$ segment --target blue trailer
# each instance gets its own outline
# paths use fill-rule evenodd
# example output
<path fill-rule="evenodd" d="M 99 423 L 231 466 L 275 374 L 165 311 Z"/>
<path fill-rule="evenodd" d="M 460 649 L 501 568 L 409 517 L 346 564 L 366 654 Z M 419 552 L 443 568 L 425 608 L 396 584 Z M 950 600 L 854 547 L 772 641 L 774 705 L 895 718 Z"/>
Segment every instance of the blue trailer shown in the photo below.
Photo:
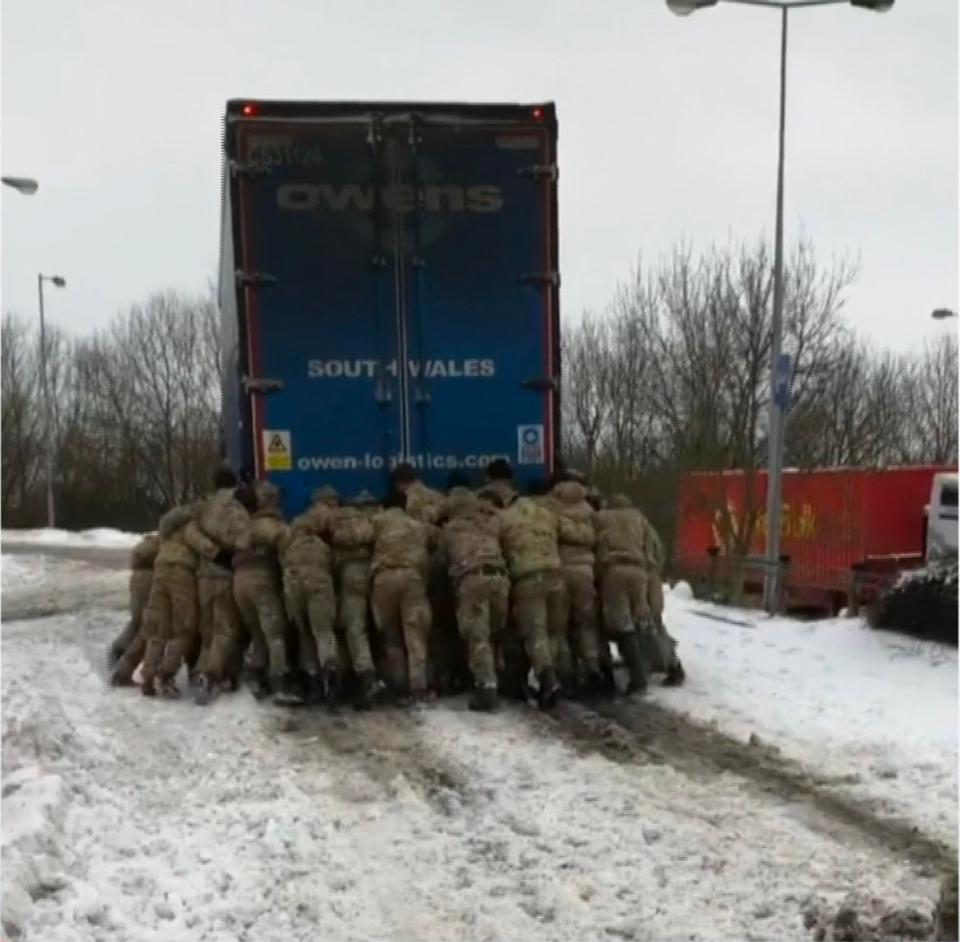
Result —
<path fill-rule="evenodd" d="M 288 514 L 302 510 L 316 486 L 331 483 L 346 499 L 362 489 L 384 494 L 390 469 L 400 460 L 413 462 L 429 485 L 443 489 L 453 471 L 478 484 L 485 464 L 499 456 L 511 461 L 520 487 L 552 475 L 559 449 L 559 337 L 556 116 L 553 104 L 323 103 L 240 100 L 228 102 L 225 118 L 220 281 L 225 457 L 234 467 L 279 485 Z"/>

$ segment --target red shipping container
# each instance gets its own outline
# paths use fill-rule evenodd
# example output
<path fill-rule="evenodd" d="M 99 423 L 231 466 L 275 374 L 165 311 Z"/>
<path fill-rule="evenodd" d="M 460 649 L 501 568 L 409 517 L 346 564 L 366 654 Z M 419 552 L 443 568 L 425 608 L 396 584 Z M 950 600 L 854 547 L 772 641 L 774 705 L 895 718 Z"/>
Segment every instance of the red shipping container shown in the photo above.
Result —
<path fill-rule="evenodd" d="M 919 564 L 924 553 L 924 509 L 930 498 L 934 474 L 957 469 L 939 466 L 913 466 L 878 469 L 846 468 L 784 471 L 780 552 L 790 557 L 787 585 L 788 600 L 798 604 L 826 603 L 834 608 L 846 598 L 855 564 L 881 572 Z M 742 471 L 691 473 L 680 482 L 674 563 L 678 572 L 689 577 L 705 576 L 711 569 L 710 547 L 716 547 L 718 570 L 725 571 L 735 544 L 735 534 L 742 532 L 749 514 L 755 515 L 756 523 L 747 554 L 761 556 L 765 550 L 767 476 L 765 471 L 755 473 L 750 495 L 747 491 L 747 478 Z M 763 577 L 755 570 L 747 573 L 748 589 L 760 584 Z"/>

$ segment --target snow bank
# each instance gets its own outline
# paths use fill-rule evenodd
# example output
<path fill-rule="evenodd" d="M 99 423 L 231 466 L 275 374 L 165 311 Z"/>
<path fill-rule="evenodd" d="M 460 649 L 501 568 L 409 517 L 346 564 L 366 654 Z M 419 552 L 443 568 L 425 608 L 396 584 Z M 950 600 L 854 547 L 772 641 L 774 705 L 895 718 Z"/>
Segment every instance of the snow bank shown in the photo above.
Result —
<path fill-rule="evenodd" d="M 16 938 L 22 934 L 32 911 L 34 899 L 63 882 L 57 871 L 61 850 L 58 837 L 62 830 L 66 805 L 62 778 L 57 775 L 43 774 L 38 766 L 26 766 L 4 776 L 0 812 L 2 830 L 0 856 L 3 872 L 2 917 L 3 930 L 6 937 Z"/>
<path fill-rule="evenodd" d="M 674 591 L 667 598 L 666 621 L 678 644 L 688 679 L 684 688 L 655 691 L 654 696 L 666 706 L 717 724 L 725 731 L 746 739 L 753 733 L 780 746 L 786 755 L 837 776 L 846 776 L 851 786 L 880 802 L 882 811 L 905 815 L 953 845 L 957 828 L 957 673 L 957 649 L 870 629 L 863 621 L 846 618 L 804 622 L 684 600 Z"/>
<path fill-rule="evenodd" d="M 142 534 L 130 533 L 108 528 L 97 528 L 78 532 L 46 528 L 30 530 L 0 530 L 0 544 L 21 544 L 78 547 L 131 547 L 142 538 Z"/>
<path fill-rule="evenodd" d="M 681 580 L 673 585 L 669 593 L 674 599 L 682 601 L 691 601 L 694 597 L 693 590 L 688 582 Z"/>

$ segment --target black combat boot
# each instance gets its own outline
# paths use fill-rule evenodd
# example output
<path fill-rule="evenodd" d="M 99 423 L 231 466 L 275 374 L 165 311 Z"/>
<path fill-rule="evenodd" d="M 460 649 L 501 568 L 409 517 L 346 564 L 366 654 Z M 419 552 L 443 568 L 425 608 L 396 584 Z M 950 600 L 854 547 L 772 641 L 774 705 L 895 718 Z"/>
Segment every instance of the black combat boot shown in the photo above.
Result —
<path fill-rule="evenodd" d="M 141 686 L 141 691 L 142 695 L 155 698 L 156 694 L 155 679 L 150 680 L 144 680 Z"/>
<path fill-rule="evenodd" d="M 496 710 L 498 703 L 497 690 L 496 686 L 483 685 L 475 688 L 468 703 L 469 710 L 483 712 L 490 712 Z"/>
<path fill-rule="evenodd" d="M 538 679 L 539 680 L 538 703 L 540 708 L 544 710 L 553 708 L 557 703 L 561 694 L 561 688 L 555 672 L 553 668 L 547 668 L 540 672 Z"/>
<path fill-rule="evenodd" d="M 194 701 L 197 705 L 204 706 L 208 704 L 214 693 L 215 687 L 207 675 L 200 675 L 194 690 Z"/>
<path fill-rule="evenodd" d="M 289 673 L 280 677 L 271 677 L 270 688 L 273 695 L 273 702 L 278 705 L 289 706 L 298 706 L 304 703 L 303 695 L 294 679 Z"/>
<path fill-rule="evenodd" d="M 380 695 L 383 688 L 374 671 L 365 671 L 358 674 L 357 683 L 358 689 L 354 704 L 356 710 L 369 710 L 374 704 Z"/>
<path fill-rule="evenodd" d="M 179 699 L 181 695 L 180 691 L 175 682 L 174 678 L 170 677 L 158 678 L 157 687 L 160 694 L 165 697 L 172 699 Z"/>
<path fill-rule="evenodd" d="M 265 672 L 253 671 L 248 681 L 255 699 L 262 700 L 270 696 L 271 692 L 271 686 L 268 678 Z"/>
<path fill-rule="evenodd" d="M 627 688 L 627 693 L 642 693 L 646 691 L 648 684 L 648 668 L 642 652 L 640 639 L 636 631 L 631 631 L 618 637 L 618 646 L 622 657 L 628 669 L 629 681 Z"/>
<path fill-rule="evenodd" d="M 663 682 L 663 686 L 668 687 L 681 686 L 685 680 L 685 671 L 679 658 L 675 657 L 673 662 L 668 669 L 665 678 Z"/>
<path fill-rule="evenodd" d="M 324 669 L 323 676 L 323 680 L 325 701 L 329 707 L 334 707 L 339 703 L 341 696 L 341 680 L 339 671 L 336 666 L 330 665 Z"/>
<path fill-rule="evenodd" d="M 306 702 L 310 704 L 319 704 L 324 702 L 326 697 L 324 683 L 322 676 L 316 673 L 306 673 L 304 676 L 304 681 L 306 697 L 305 698 Z"/>

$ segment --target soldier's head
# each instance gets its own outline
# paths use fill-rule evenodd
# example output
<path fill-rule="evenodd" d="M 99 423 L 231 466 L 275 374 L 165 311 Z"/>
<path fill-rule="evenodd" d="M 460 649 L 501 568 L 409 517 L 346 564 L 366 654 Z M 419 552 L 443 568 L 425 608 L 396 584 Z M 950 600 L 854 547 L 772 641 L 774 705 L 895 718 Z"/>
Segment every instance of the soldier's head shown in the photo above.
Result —
<path fill-rule="evenodd" d="M 586 486 L 588 483 L 588 478 L 585 473 L 575 468 L 566 467 L 557 471 L 554 478 L 554 484 L 571 482 Z"/>
<path fill-rule="evenodd" d="M 221 465 L 214 473 L 213 478 L 213 486 L 215 490 L 218 490 L 237 487 L 238 482 L 238 478 L 236 474 L 232 469 L 225 465 Z"/>
<path fill-rule="evenodd" d="M 503 481 L 512 482 L 513 478 L 513 471 L 509 461 L 503 458 L 497 458 L 490 462 L 486 468 L 486 477 L 488 481 Z"/>
<path fill-rule="evenodd" d="M 450 493 L 459 488 L 469 488 L 470 484 L 469 480 L 463 472 L 455 470 L 449 473 L 446 482 L 446 490 Z"/>
<path fill-rule="evenodd" d="M 451 489 L 444 506 L 444 512 L 443 516 L 448 518 L 456 516 L 477 505 L 478 499 L 476 495 L 466 487 L 458 486 Z"/>
<path fill-rule="evenodd" d="M 481 501 L 487 504 L 491 505 L 497 509 L 503 509 L 504 504 L 500 494 L 494 488 L 488 487 L 484 487 L 476 492 L 476 497 Z"/>
<path fill-rule="evenodd" d="M 280 493 L 277 487 L 269 481 L 259 481 L 254 485 L 254 490 L 258 510 L 277 510 L 279 506 Z"/>
<path fill-rule="evenodd" d="M 596 486 L 592 486 L 588 488 L 585 499 L 596 512 L 604 508 L 604 499 L 602 494 Z"/>
<path fill-rule="evenodd" d="M 555 497 L 563 503 L 572 505 L 577 504 L 587 499 L 588 493 L 587 488 L 580 482 L 573 480 L 562 480 L 555 484 L 551 493 Z"/>
<path fill-rule="evenodd" d="M 608 502 L 608 509 L 628 509 L 634 507 L 633 503 L 627 495 L 620 493 L 611 496 Z"/>
<path fill-rule="evenodd" d="M 395 491 L 406 492 L 413 484 L 419 480 L 419 476 L 417 471 L 413 465 L 408 462 L 401 462 L 392 471 L 390 476 L 391 490 Z"/>
<path fill-rule="evenodd" d="M 311 496 L 311 500 L 313 504 L 322 504 L 328 506 L 334 507 L 339 505 L 340 501 L 339 495 L 335 488 L 329 485 L 324 485 L 314 491 Z"/>
<path fill-rule="evenodd" d="M 245 482 L 234 489 L 234 498 L 251 514 L 255 512 L 257 508 L 257 499 L 252 482 Z"/>

